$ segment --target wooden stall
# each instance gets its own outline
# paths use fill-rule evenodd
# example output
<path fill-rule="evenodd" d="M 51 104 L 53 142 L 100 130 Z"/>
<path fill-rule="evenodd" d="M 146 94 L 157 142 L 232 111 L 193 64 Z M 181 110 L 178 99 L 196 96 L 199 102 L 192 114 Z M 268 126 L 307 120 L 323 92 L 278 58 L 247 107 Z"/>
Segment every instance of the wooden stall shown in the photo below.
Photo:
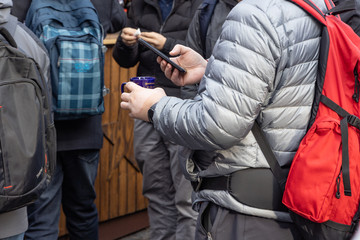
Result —
<path fill-rule="evenodd" d="M 112 57 L 112 51 L 118 34 L 109 34 L 104 42 L 108 49 L 105 55 L 105 85 L 111 91 L 105 97 L 105 110 L 102 125 L 104 136 L 104 143 L 101 153 L 96 184 L 95 184 L 97 195 L 96 204 L 98 208 L 99 216 L 99 234 L 101 240 L 114 239 L 130 233 L 139 230 L 148 226 L 148 220 L 146 212 L 147 201 L 142 194 L 142 176 L 138 168 L 134 158 L 133 147 L 133 121 L 128 115 L 128 111 L 120 109 L 120 86 L 122 82 L 126 82 L 130 78 L 136 76 L 136 67 L 128 69 L 119 67 Z M 60 222 L 60 231 L 59 235 L 61 239 L 66 239 L 65 217 L 62 212 Z"/>

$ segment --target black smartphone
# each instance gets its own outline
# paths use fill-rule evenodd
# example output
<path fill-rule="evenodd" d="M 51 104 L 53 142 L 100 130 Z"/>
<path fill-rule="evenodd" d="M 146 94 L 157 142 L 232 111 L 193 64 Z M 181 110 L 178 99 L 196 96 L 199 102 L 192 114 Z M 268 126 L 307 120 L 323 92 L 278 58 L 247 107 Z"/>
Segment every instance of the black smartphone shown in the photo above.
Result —
<path fill-rule="evenodd" d="M 138 40 L 140 43 L 141 44 L 146 47 L 153 51 L 153 52 L 159 56 L 163 59 L 181 72 L 186 72 L 186 70 L 171 60 L 163 53 L 147 42 L 144 39 L 140 38 Z"/>

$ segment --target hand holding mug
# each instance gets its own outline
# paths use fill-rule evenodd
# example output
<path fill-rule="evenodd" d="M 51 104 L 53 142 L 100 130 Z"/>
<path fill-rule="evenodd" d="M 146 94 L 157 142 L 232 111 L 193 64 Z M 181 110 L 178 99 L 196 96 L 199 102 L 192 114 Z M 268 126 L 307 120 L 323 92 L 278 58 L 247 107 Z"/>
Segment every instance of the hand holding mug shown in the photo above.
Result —
<path fill-rule="evenodd" d="M 155 87 L 155 77 L 147 76 L 138 76 L 140 77 L 136 77 L 130 78 L 130 82 L 133 82 L 140 86 L 145 88 L 149 88 L 151 89 Z M 121 84 L 121 93 L 124 93 L 125 89 L 124 88 L 127 83 L 127 82 Z"/>
<path fill-rule="evenodd" d="M 162 88 L 157 88 L 153 89 L 154 85 L 149 84 L 144 87 L 140 86 L 133 80 L 127 83 L 123 83 L 122 86 L 121 105 L 120 103 L 121 108 L 125 109 L 130 111 L 129 115 L 130 117 L 140 119 L 145 121 L 149 121 L 147 113 L 149 108 L 154 104 L 158 102 L 162 97 L 167 96 Z M 125 86 L 129 92 L 123 92 Z"/>

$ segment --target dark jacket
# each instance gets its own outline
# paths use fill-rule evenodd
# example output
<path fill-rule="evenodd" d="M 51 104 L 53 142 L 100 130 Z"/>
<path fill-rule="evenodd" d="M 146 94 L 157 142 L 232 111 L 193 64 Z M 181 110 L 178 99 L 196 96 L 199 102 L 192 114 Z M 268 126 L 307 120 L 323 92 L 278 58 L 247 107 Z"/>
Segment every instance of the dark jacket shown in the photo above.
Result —
<path fill-rule="evenodd" d="M 211 55 L 216 42 L 221 32 L 223 24 L 228 14 L 233 7 L 238 3 L 237 0 L 219 0 L 216 5 L 208 26 L 206 34 L 205 45 L 202 44 L 199 27 L 202 20 L 203 22 L 203 18 L 200 18 L 200 14 L 202 11 L 203 4 L 198 8 L 192 21 L 189 27 L 186 39 L 186 45 L 201 54 L 204 58 L 208 59 Z M 188 85 L 181 88 L 181 98 L 186 99 L 193 98 L 196 94 L 198 89 L 196 85 Z"/>
<path fill-rule="evenodd" d="M 160 33 L 167 38 L 164 48 L 161 51 L 166 54 L 177 44 L 185 44 L 185 40 L 188 28 L 194 14 L 201 0 L 174 0 L 174 6 L 166 20 L 162 24 L 161 17 L 161 12 L 158 4 L 156 0 L 133 0 L 130 7 L 128 17 L 128 22 L 127 26 L 134 28 L 140 28 L 142 32 L 151 31 Z M 156 61 L 156 55 L 149 50 L 138 44 L 131 47 L 126 46 L 122 41 L 121 37 L 119 37 L 116 44 L 113 54 L 114 58 L 120 66 L 128 68 L 134 66 L 140 61 L 137 74 L 140 76 L 148 75 L 156 77 L 155 85 L 158 86 L 163 87 L 167 94 L 173 96 L 180 96 L 180 88 L 176 86 L 169 80 L 164 75 Z"/>
<path fill-rule="evenodd" d="M 237 0 L 218 0 L 213 13 L 210 20 L 206 34 L 205 46 L 203 46 L 201 39 L 199 28 L 200 22 L 201 20 L 199 16 L 201 12 L 201 7 L 197 10 L 189 28 L 186 39 L 186 45 L 190 47 L 202 55 L 206 59 L 210 58 L 215 44 L 217 40 L 220 35 L 222 28 L 222 26 L 228 14 L 233 7 L 238 3 Z M 205 48 L 205 54 L 202 53 Z"/>
<path fill-rule="evenodd" d="M 31 3 L 31 0 L 13 0 L 13 6 L 12 11 L 11 9 L 13 15 L 17 17 L 20 22 L 24 22 L 27 12 Z"/>
<path fill-rule="evenodd" d="M 360 36 L 360 0 L 346 0 L 346 1 L 355 3 L 355 10 L 347 11 L 341 14 L 341 20 L 345 22 L 352 27 L 352 28 L 356 34 Z M 345 0 L 333 0 L 333 1 L 336 6 Z"/>
<path fill-rule="evenodd" d="M 126 14 L 123 8 L 120 4 L 118 0 L 91 0 L 98 13 L 99 18 L 102 25 L 104 29 L 104 34 L 109 33 L 114 33 L 120 31 L 123 27 L 126 22 L 127 19 Z"/>

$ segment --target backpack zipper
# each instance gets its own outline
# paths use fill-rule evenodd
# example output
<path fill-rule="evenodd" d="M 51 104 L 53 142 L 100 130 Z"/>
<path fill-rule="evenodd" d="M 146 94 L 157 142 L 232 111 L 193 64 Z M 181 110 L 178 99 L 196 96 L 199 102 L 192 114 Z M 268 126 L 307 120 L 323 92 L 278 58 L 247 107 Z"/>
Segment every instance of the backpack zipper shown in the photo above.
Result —
<path fill-rule="evenodd" d="M 354 71 L 355 80 L 354 93 L 353 97 L 354 101 L 356 101 L 358 104 L 359 100 L 360 85 L 358 77 L 357 66 L 359 64 L 356 64 Z"/>
<path fill-rule="evenodd" d="M 340 199 L 340 183 L 342 171 L 341 169 L 340 172 L 336 180 L 336 195 L 335 195 L 337 199 Z"/>

